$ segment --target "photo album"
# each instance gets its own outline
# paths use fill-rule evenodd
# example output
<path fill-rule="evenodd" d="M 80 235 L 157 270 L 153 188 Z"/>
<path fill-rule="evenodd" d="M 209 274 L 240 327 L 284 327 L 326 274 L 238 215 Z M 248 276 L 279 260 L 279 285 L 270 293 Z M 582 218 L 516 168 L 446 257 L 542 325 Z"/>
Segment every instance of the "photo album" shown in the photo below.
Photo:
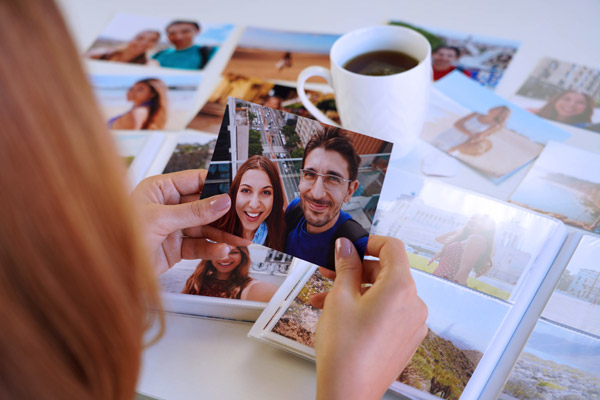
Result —
<path fill-rule="evenodd" d="M 579 238 L 578 234 L 569 234 L 561 221 L 523 208 L 433 180 L 429 180 L 390 168 L 386 177 L 395 184 L 385 186 L 373 224 L 372 233 L 400 238 L 404 242 L 419 295 L 429 308 L 428 334 L 411 361 L 390 389 L 409 399 L 458 398 L 495 398 L 502 392 L 507 400 L 525 382 L 540 378 L 553 379 L 546 364 L 552 364 L 557 372 L 566 371 L 561 393 L 577 393 L 585 398 L 590 387 L 568 382 L 569 377 L 579 373 L 599 378 L 600 366 L 596 363 L 590 371 L 592 354 L 600 355 L 599 316 L 595 307 L 589 315 L 586 309 L 600 300 L 599 284 L 594 285 L 595 279 L 600 282 L 600 269 L 590 262 L 590 252 L 598 254 L 598 240 L 583 239 L 574 253 Z M 334 282 L 321 275 L 317 266 L 299 261 L 250 331 L 249 336 L 295 353 L 309 359 L 314 359 L 314 335 L 320 312 L 308 302 L 311 294 L 329 290 Z M 554 347 L 545 347 L 527 340 L 533 329 L 532 337 L 546 344 L 553 338 L 559 343 L 569 343 L 573 350 L 585 349 L 589 356 Z M 561 272 L 577 258 L 578 252 L 587 254 L 587 260 L 580 260 L 573 269 L 561 278 Z M 541 372 L 524 375 L 523 364 L 534 366 Z M 544 334 L 550 331 L 553 336 L 545 339 Z M 558 283 L 557 292 L 548 300 Z M 543 385 L 537 392 L 546 393 Z"/>
<path fill-rule="evenodd" d="M 296 264 L 317 264 L 333 269 L 334 241 L 341 236 L 350 238 L 363 256 L 388 167 L 392 144 L 378 139 L 321 123 L 312 119 L 236 98 L 229 98 L 218 136 L 190 131 L 174 135 L 164 134 L 162 146 L 153 145 L 150 138 L 160 141 L 161 133 L 156 133 L 145 142 L 131 134 L 114 134 L 122 152 L 133 165 L 147 165 L 146 159 L 154 159 L 147 168 L 146 176 L 194 168 L 209 169 L 200 197 L 205 198 L 227 192 L 232 200 L 231 209 L 226 215 L 213 223 L 214 227 L 248 240 L 249 246 L 233 247 L 227 258 L 220 260 L 185 260 L 175 265 L 159 277 L 166 311 L 254 322 Z"/>
<path fill-rule="evenodd" d="M 248 336 L 314 361 L 314 338 L 320 311 L 312 306 L 309 298 L 334 286 L 319 267 L 334 270 L 334 242 L 341 236 L 349 239 L 364 258 L 369 234 L 395 237 L 404 243 L 419 296 L 429 308 L 427 336 L 390 390 L 406 399 L 600 399 L 600 201 L 600 155 L 570 145 L 581 127 L 587 135 L 598 131 L 597 100 L 584 90 L 588 78 L 599 70 L 550 58 L 542 59 L 514 97 L 515 104 L 493 93 L 521 44 L 515 41 L 392 22 L 424 33 L 432 48 L 433 83 L 421 138 L 434 147 L 435 156 L 458 163 L 440 152 L 450 155 L 497 185 L 521 170 L 525 178 L 502 200 L 403 171 L 389 160 L 395 145 L 371 136 L 318 122 L 300 102 L 294 80 L 307 65 L 330 67 L 329 51 L 339 35 L 245 27 L 230 48 L 234 25 L 124 14 L 117 14 L 88 50 L 89 79 L 127 170 L 132 189 L 145 177 L 191 169 L 208 170 L 199 198 L 228 193 L 232 208 L 210 226 L 246 240 L 247 246 L 232 246 L 226 257 L 218 260 L 183 260 L 158 277 L 165 311 L 253 323 Z M 312 83 L 305 92 L 312 103 L 334 122 L 340 123 L 334 95 L 322 85 Z M 120 70 L 114 62 L 132 64 Z"/>

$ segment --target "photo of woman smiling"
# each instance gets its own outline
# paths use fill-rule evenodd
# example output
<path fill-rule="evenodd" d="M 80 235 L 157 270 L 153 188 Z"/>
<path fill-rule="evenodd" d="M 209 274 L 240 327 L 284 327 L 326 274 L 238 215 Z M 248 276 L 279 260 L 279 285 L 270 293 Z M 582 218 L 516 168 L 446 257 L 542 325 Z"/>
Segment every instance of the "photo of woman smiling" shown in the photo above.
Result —
<path fill-rule="evenodd" d="M 283 189 L 277 168 L 266 156 L 254 155 L 247 159 L 239 168 L 232 182 L 229 192 L 232 204 L 229 212 L 214 224 L 217 228 L 252 241 L 253 243 L 263 245 L 279 251 L 283 251 L 284 243 L 284 215 L 283 211 L 284 201 Z"/>
<path fill-rule="evenodd" d="M 245 246 L 232 247 L 227 257 L 217 260 L 204 260 L 199 264 L 194 272 L 187 280 L 182 293 L 215 297 L 268 302 L 278 288 L 274 285 L 254 279 L 248 275 L 251 263 L 249 249 Z"/>

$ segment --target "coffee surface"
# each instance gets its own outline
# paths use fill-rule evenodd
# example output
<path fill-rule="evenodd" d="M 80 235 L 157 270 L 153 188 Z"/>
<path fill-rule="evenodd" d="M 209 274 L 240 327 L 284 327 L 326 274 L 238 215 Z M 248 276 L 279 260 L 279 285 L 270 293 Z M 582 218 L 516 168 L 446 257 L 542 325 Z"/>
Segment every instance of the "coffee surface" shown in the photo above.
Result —
<path fill-rule="evenodd" d="M 342 66 L 352 72 L 364 75 L 377 76 L 391 75 L 405 71 L 417 66 L 418 62 L 415 58 L 403 52 L 397 51 L 384 50 L 382 51 L 375 51 L 361 54 L 351 59 Z"/>

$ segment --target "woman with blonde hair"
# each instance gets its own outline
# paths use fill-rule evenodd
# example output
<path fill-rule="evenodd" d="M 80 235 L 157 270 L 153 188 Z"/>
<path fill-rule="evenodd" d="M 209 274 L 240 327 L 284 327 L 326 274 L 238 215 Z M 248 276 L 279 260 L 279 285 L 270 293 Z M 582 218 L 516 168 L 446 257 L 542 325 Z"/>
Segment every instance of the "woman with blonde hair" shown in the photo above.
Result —
<path fill-rule="evenodd" d="M 132 108 L 125 113 L 114 117 L 109 120 L 107 124 L 109 128 L 113 129 L 136 130 L 159 130 L 164 129 L 167 118 L 167 86 L 163 81 L 157 78 L 150 78 L 137 81 L 127 92 L 127 100 L 133 103 Z"/>
<path fill-rule="evenodd" d="M 125 171 L 102 120 L 75 47 L 56 5 L 50 0 L 7 0 L 0 2 L 0 45 L 5 59 L 0 64 L 0 186 L 0 306 L 2 325 L 0 332 L 0 399 L 130 399 L 134 398 L 144 344 L 144 333 L 157 315 L 148 311 L 160 307 L 151 265 L 163 271 L 183 258 L 220 259 L 241 241 L 207 225 L 228 212 L 231 202 L 227 194 L 198 201 L 206 173 L 195 170 L 149 178 L 136 187 L 131 205 L 125 182 Z M 369 252 L 382 261 L 365 264 L 365 275 L 377 280 L 363 296 L 360 287 L 363 265 L 351 245 L 340 238 L 337 255 L 338 279 L 328 295 L 317 333 L 317 395 L 325 399 L 351 392 L 362 398 L 380 398 L 408 361 L 427 332 L 426 308 L 417 295 L 401 242 L 388 238 L 372 237 Z M 359 384 L 351 380 L 359 369 L 362 374 Z"/>
<path fill-rule="evenodd" d="M 145 30 L 138 33 L 128 42 L 120 48 L 97 50 L 89 52 L 86 56 L 91 59 L 110 61 L 120 62 L 145 65 L 160 66 L 157 61 L 147 56 L 148 51 L 154 48 L 160 39 L 160 32 L 153 30 Z"/>
<path fill-rule="evenodd" d="M 251 264 L 249 249 L 245 246 L 232 247 L 232 249 L 226 257 L 216 260 L 204 260 L 199 264 L 194 272 L 187 280 L 182 293 L 234 299 L 248 300 L 268 302 L 278 288 L 268 283 L 259 281 L 250 277 L 249 272 Z"/>

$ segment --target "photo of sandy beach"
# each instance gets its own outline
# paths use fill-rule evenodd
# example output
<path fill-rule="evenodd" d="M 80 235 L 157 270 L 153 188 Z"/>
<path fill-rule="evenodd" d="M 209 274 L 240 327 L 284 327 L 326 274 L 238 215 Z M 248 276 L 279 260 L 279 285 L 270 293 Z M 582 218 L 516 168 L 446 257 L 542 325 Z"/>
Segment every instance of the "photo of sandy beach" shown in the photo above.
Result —
<path fill-rule="evenodd" d="M 248 27 L 244 32 L 229 62 L 223 72 L 223 76 L 231 73 L 265 79 L 277 80 L 296 81 L 299 73 L 305 68 L 312 65 L 318 65 L 329 69 L 329 50 L 339 35 L 294 32 Z"/>

